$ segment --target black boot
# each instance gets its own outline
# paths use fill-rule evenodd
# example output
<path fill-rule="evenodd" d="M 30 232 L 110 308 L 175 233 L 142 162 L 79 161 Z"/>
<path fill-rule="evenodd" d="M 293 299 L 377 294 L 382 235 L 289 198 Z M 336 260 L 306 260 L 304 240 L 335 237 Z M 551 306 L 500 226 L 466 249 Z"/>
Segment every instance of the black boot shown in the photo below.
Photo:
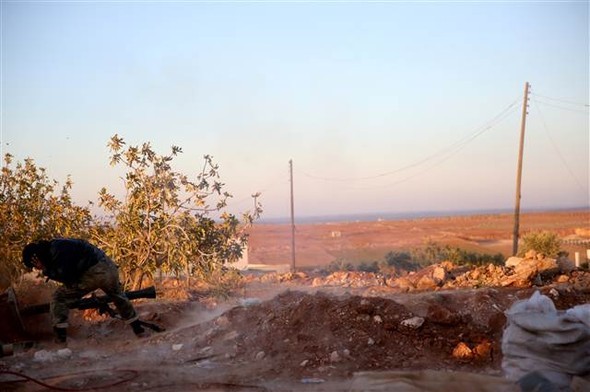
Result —
<path fill-rule="evenodd" d="M 145 334 L 145 330 L 142 326 L 140 320 L 136 320 L 132 322 L 131 321 L 130 325 L 132 328 L 135 335 L 139 337 L 143 337 Z"/>
<path fill-rule="evenodd" d="M 54 327 L 55 341 L 57 343 L 66 343 L 67 337 L 67 328 L 61 327 Z"/>

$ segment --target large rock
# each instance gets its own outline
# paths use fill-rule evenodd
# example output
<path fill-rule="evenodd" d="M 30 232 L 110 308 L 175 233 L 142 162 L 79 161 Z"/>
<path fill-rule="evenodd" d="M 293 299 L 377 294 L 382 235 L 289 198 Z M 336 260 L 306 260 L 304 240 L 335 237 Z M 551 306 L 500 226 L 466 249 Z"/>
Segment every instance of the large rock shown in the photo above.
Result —
<path fill-rule="evenodd" d="M 553 277 L 561 271 L 556 260 L 551 258 L 544 258 L 540 260 L 536 258 L 536 251 L 532 259 L 528 257 L 524 259 L 514 267 L 514 274 L 508 276 L 503 278 L 500 283 L 503 286 L 526 286 L 541 279 L 548 279 Z M 527 256 L 532 256 L 528 254 L 531 251 L 527 252 Z"/>
<path fill-rule="evenodd" d="M 438 287 L 440 285 L 430 276 L 425 275 L 421 277 L 418 281 L 416 285 L 417 288 L 421 290 L 432 290 Z"/>
<path fill-rule="evenodd" d="M 523 260 L 523 258 L 514 256 L 510 257 L 505 261 L 505 266 L 508 267 L 515 267 L 520 264 Z"/>

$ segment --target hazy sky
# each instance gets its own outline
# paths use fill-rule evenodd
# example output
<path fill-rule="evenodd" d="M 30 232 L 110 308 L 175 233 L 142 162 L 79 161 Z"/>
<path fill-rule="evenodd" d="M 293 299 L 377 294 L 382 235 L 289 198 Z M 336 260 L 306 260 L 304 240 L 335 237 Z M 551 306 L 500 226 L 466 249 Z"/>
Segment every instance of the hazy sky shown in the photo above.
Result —
<path fill-rule="evenodd" d="M 109 167 L 106 143 L 116 132 L 132 145 L 150 141 L 158 153 L 168 153 L 174 144 L 185 151 L 174 163 L 175 170 L 191 175 L 201 168 L 203 155 L 210 154 L 220 166 L 222 180 L 233 195 L 232 211 L 251 209 L 250 194 L 261 191 L 265 217 L 289 216 L 289 159 L 293 159 L 296 215 L 513 208 L 521 111 L 525 81 L 531 84 L 524 156 L 521 208 L 589 206 L 589 7 L 587 1 L 555 2 L 313 2 L 235 2 L 1 1 L 1 125 L 2 153 L 11 152 L 18 161 L 30 156 L 61 184 L 69 173 L 74 181 L 73 197 L 81 204 L 97 199 L 99 188 L 120 189 L 119 170 Z"/>

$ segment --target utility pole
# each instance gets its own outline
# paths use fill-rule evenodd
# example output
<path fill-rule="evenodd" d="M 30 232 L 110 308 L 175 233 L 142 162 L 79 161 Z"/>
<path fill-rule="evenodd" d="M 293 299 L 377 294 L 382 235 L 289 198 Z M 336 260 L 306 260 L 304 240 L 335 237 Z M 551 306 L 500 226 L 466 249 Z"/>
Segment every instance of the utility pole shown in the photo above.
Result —
<path fill-rule="evenodd" d="M 514 217 L 513 242 L 513 257 L 517 254 L 518 250 L 519 232 L 520 207 L 521 193 L 522 164 L 523 160 L 524 139 L 525 135 L 526 117 L 528 113 L 528 98 L 530 85 L 526 81 L 524 92 L 523 104 L 521 121 L 520 138 L 518 160 L 517 168 L 516 189 Z"/>
<path fill-rule="evenodd" d="M 296 272 L 295 263 L 295 232 L 294 209 L 294 196 L 293 187 L 294 189 L 293 182 L 293 164 L 292 159 L 289 161 L 290 177 L 290 200 L 291 222 L 291 272 L 294 273 Z"/>

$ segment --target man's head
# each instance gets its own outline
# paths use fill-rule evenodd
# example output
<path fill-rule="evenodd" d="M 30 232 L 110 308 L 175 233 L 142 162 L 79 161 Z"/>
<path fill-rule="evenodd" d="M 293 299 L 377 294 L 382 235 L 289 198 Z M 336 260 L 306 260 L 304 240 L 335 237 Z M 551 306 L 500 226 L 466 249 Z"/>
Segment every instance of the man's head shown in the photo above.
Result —
<path fill-rule="evenodd" d="M 22 252 L 22 260 L 25 266 L 29 269 L 35 268 L 42 269 L 43 265 L 39 257 L 40 251 L 40 245 L 37 243 L 30 243 L 25 246 Z"/>

